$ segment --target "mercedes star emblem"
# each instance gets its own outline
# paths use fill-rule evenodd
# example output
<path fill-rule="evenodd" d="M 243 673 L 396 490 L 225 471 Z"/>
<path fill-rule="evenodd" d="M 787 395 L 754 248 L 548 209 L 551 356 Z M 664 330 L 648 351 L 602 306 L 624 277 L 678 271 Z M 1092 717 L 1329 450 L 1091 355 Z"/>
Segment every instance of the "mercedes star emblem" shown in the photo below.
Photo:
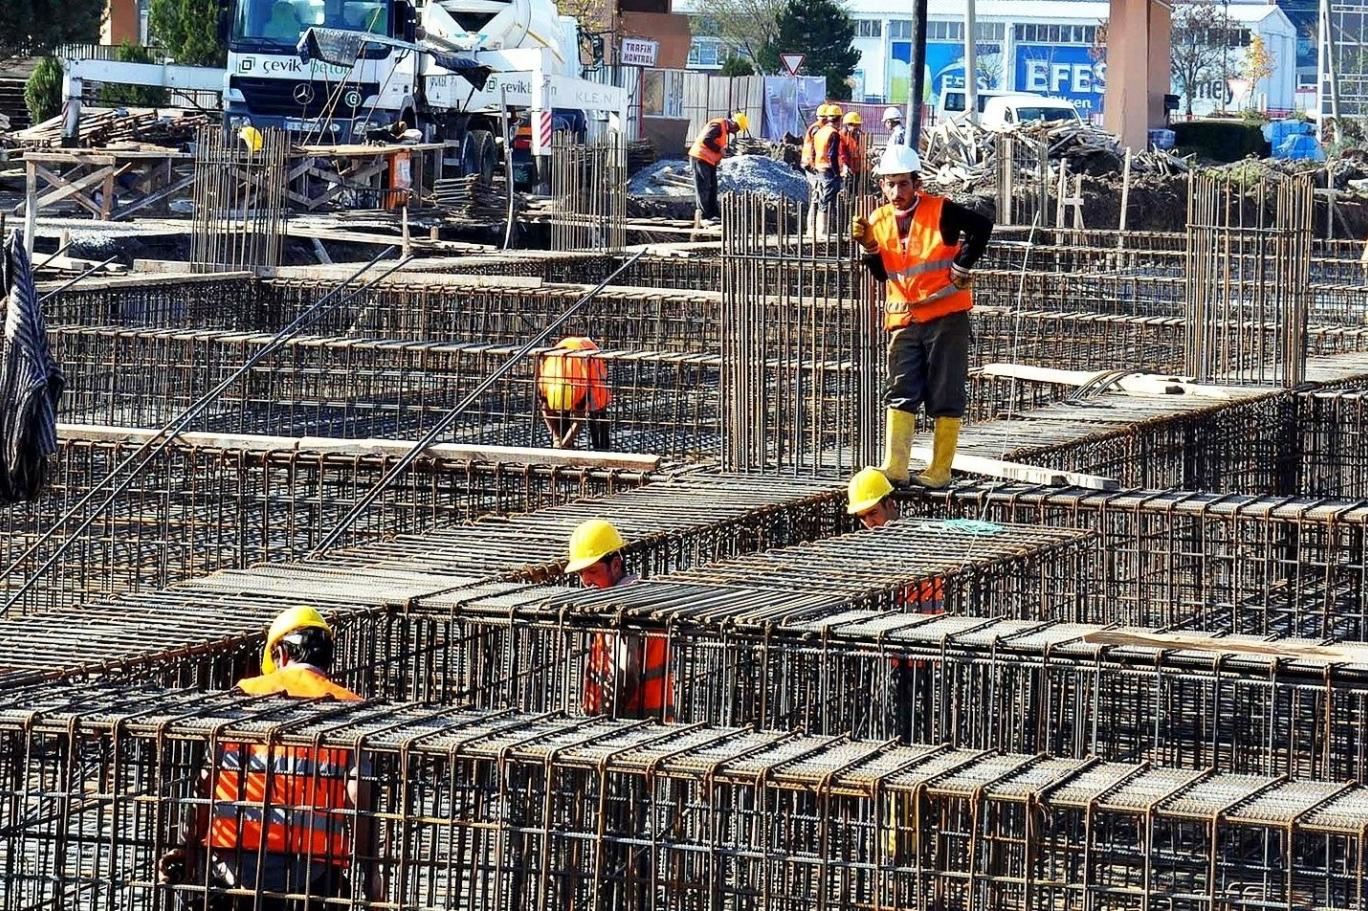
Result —
<path fill-rule="evenodd" d="M 293 90 L 293 97 L 294 101 L 301 105 L 308 105 L 314 98 L 314 91 L 311 85 L 307 83 L 298 83 Z"/>

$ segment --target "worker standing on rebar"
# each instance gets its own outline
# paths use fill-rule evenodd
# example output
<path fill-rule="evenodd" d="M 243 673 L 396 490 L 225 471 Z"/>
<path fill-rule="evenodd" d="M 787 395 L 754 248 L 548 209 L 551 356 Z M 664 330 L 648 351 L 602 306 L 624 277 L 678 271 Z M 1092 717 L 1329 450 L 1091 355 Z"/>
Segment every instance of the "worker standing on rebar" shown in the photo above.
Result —
<path fill-rule="evenodd" d="M 279 911 L 322 908 L 322 899 L 352 897 L 348 874 L 355 842 L 361 859 L 377 857 L 369 813 L 372 807 L 368 775 L 348 749 L 219 742 L 213 767 L 202 772 L 201 788 L 211 799 L 188 819 L 182 846 L 160 858 L 159 879 L 166 884 L 201 882 L 204 876 L 201 863 L 207 861 L 210 892 L 206 906 L 210 909 Z M 241 680 L 235 689 L 253 697 L 278 696 L 316 700 L 359 701 L 362 697 L 329 679 L 335 653 L 332 629 L 314 607 L 300 606 L 281 613 L 270 626 L 261 662 L 262 675 Z M 308 902 L 254 896 L 215 894 L 214 889 L 308 895 Z M 383 899 L 383 886 L 377 870 L 365 876 L 370 899 Z M 185 904 L 201 908 L 199 898 Z"/>
<path fill-rule="evenodd" d="M 544 421 L 551 435 L 553 448 L 572 448 L 581 427 L 588 427 L 591 449 L 602 452 L 610 449 L 610 425 L 608 409 L 612 399 L 607 367 L 603 359 L 594 356 L 599 350 L 598 346 L 588 337 L 567 337 L 539 357 L 537 371 L 537 388 Z"/>
<path fill-rule="evenodd" d="M 906 145 L 906 131 L 902 122 L 903 116 L 899 108 L 890 105 L 883 113 L 883 124 L 889 135 L 887 146 Z"/>
<path fill-rule="evenodd" d="M 840 139 L 842 112 L 837 104 L 828 104 L 826 122 L 815 132 L 813 161 L 815 194 L 809 210 L 816 215 L 810 222 L 810 229 L 814 236 L 825 236 L 829 229 L 829 214 L 841 189 L 841 143 Z"/>
<path fill-rule="evenodd" d="M 971 308 L 971 270 L 987 247 L 992 230 L 992 220 L 945 199 L 921 191 L 919 155 L 909 146 L 889 145 L 877 168 L 886 203 L 866 218 L 855 217 L 850 235 L 865 251 L 864 262 L 876 280 L 886 282 L 885 330 L 889 331 L 885 451 L 880 470 L 892 484 L 908 483 L 910 454 L 918 410 L 923 404 L 934 423 L 933 452 L 929 467 L 916 478 L 922 486 L 935 489 L 948 485 L 965 407 Z"/>
<path fill-rule="evenodd" d="M 812 226 L 814 222 L 819 190 L 817 182 L 817 172 L 815 166 L 815 136 L 827 124 L 831 104 L 824 102 L 817 107 L 814 122 L 807 127 L 804 134 L 800 164 L 808 185 L 809 194 L 808 217 L 807 225 Z"/>
<path fill-rule="evenodd" d="M 709 121 L 695 139 L 689 153 L 692 163 L 700 225 L 714 225 L 721 218 L 718 203 L 718 181 L 717 170 L 733 136 L 749 130 L 749 118 L 745 112 L 736 112 L 729 118 L 715 118 Z"/>
<path fill-rule="evenodd" d="M 624 718 L 673 720 L 673 688 L 668 639 L 661 634 L 594 633 L 585 664 L 583 706 L 586 713 Z M 583 585 L 588 588 L 607 589 L 632 583 L 633 579 L 627 575 L 623 558 L 625 542 L 615 526 L 605 520 L 592 519 L 579 524 L 570 537 L 566 572 L 578 574 Z"/>

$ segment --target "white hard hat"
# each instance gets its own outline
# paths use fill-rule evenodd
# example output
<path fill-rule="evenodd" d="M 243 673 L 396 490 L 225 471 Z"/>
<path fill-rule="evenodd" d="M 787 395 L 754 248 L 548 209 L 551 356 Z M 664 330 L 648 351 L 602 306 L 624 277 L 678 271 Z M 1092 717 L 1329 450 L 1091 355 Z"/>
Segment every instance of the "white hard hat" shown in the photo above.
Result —
<path fill-rule="evenodd" d="M 891 144 L 886 149 L 880 161 L 876 172 L 877 176 L 887 176 L 908 173 L 919 173 L 921 169 L 920 157 L 915 149 L 909 146 L 900 144 Z"/>
<path fill-rule="evenodd" d="M 902 117 L 902 113 L 899 108 L 890 106 L 883 113 L 883 121 L 901 121 Z"/>

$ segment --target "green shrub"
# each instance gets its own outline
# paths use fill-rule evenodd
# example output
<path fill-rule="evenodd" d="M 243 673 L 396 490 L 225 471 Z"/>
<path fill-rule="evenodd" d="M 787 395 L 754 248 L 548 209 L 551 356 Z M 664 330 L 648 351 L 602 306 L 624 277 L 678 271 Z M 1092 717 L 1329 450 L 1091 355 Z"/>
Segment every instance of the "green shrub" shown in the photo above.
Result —
<path fill-rule="evenodd" d="M 102 84 L 98 98 L 102 104 L 113 106 L 154 107 L 165 106 L 168 102 L 168 92 L 164 87 L 115 84 Z M 125 41 L 117 50 L 116 59 L 122 62 L 139 63 L 152 63 L 157 62 L 147 48 Z"/>
<path fill-rule="evenodd" d="M 55 57 L 44 57 L 36 65 L 25 85 L 24 94 L 25 104 L 31 121 L 35 124 L 53 117 L 60 113 L 63 99 L 62 95 L 63 69 L 59 60 Z"/>
<path fill-rule="evenodd" d="M 1234 162 L 1250 156 L 1267 157 L 1270 153 L 1269 144 L 1264 138 L 1260 128 L 1261 124 L 1236 120 L 1200 120 L 1173 124 L 1172 128 L 1175 134 L 1175 145 L 1209 160 L 1220 162 Z"/>

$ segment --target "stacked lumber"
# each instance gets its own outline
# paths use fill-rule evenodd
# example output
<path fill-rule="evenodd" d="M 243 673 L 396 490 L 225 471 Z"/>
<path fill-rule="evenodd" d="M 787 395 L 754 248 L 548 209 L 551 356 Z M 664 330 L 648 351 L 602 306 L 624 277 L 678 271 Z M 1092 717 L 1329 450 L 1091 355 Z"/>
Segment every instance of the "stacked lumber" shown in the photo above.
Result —
<path fill-rule="evenodd" d="M 129 142 L 164 148 L 180 148 L 193 141 L 199 128 L 212 122 L 208 114 L 177 110 L 161 112 L 149 109 L 103 109 L 86 107 L 82 111 L 78 132 L 78 146 L 83 147 L 108 147 L 116 143 Z M 53 148 L 61 145 L 63 119 L 60 115 L 25 129 L 9 134 L 10 140 L 20 146 L 30 148 Z"/>

